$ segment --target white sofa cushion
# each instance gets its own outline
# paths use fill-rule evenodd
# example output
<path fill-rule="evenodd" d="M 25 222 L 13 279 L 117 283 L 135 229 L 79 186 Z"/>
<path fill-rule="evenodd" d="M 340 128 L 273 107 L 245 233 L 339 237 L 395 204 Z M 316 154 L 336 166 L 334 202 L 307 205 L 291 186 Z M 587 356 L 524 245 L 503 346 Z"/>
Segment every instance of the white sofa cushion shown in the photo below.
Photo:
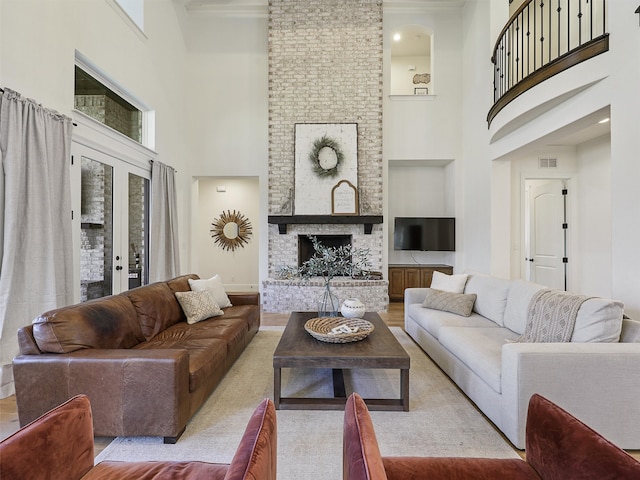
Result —
<path fill-rule="evenodd" d="M 439 290 L 454 293 L 463 293 L 468 278 L 468 274 L 461 274 L 449 275 L 445 273 L 434 270 L 430 287 Z"/>
<path fill-rule="evenodd" d="M 442 327 L 440 331 L 439 342 L 448 350 L 467 366 L 496 392 L 501 393 L 502 346 L 509 341 L 515 340 L 518 335 L 505 328 L 494 328 Z"/>
<path fill-rule="evenodd" d="M 473 274 L 469 276 L 466 284 L 464 293 L 469 294 L 476 294 L 477 298 L 474 307 L 474 311 L 483 316 L 491 320 L 500 326 L 504 326 L 503 319 L 510 285 L 510 281 L 492 276 L 480 274 Z"/>
<path fill-rule="evenodd" d="M 578 311 L 571 342 L 618 342 L 621 334 L 624 306 L 622 302 L 601 298 L 590 298 L 584 302 Z"/>
<path fill-rule="evenodd" d="M 473 327 L 499 328 L 497 324 L 476 313 L 472 313 L 469 317 L 465 317 L 452 313 L 431 309 L 425 308 L 420 304 L 412 304 L 408 306 L 408 317 L 438 340 L 441 327 L 448 326 Z"/>
<path fill-rule="evenodd" d="M 521 335 L 524 333 L 526 325 L 528 308 L 532 298 L 536 292 L 547 287 L 533 283 L 521 280 L 512 280 L 508 295 L 507 302 L 504 314 L 504 326 L 516 333 Z"/>

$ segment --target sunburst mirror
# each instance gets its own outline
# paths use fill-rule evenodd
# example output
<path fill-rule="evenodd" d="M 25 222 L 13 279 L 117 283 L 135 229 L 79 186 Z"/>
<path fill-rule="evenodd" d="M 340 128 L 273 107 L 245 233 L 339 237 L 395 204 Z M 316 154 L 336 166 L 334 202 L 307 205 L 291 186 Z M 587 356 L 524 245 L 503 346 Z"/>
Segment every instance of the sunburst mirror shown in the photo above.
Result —
<path fill-rule="evenodd" d="M 234 210 L 233 212 L 229 211 L 223 211 L 217 219 L 213 222 L 210 230 L 211 235 L 215 242 L 225 250 L 229 250 L 233 251 L 239 247 L 243 247 L 247 244 L 252 233 L 252 226 L 250 221 L 244 215 Z"/>

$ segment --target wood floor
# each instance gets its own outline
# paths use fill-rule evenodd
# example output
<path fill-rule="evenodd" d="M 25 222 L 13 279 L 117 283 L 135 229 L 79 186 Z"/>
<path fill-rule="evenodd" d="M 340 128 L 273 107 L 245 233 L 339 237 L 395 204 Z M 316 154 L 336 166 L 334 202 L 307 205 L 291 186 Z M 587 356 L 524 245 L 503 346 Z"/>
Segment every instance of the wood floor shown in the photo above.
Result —
<path fill-rule="evenodd" d="M 0 439 L 4 439 L 9 435 L 18 430 L 19 427 L 16 407 L 15 396 L 12 396 L 5 399 L 0 399 Z M 379 314 L 388 326 L 404 327 L 404 305 L 400 302 L 394 302 L 389 305 L 388 312 Z M 263 313 L 261 317 L 261 324 L 265 326 L 285 326 L 288 319 L 288 314 Z M 111 437 L 96 437 L 94 452 L 96 456 L 100 452 L 114 439 Z M 640 450 L 628 451 L 635 458 L 640 460 Z M 524 453 L 520 451 L 515 451 L 524 458 Z"/>

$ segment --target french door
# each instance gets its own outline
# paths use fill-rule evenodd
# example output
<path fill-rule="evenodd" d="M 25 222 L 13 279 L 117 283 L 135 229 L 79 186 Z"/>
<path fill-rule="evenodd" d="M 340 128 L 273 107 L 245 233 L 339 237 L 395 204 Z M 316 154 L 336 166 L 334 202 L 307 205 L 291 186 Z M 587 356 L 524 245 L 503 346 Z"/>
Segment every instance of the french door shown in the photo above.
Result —
<path fill-rule="evenodd" d="M 79 247 L 79 257 L 76 262 L 76 278 L 80 279 L 76 291 L 76 301 L 84 301 L 118 293 L 148 283 L 149 207 L 150 170 L 139 167 L 98 149 L 74 142 L 72 148 L 74 184 L 80 185 L 73 205 L 80 205 L 79 215 L 74 209 L 74 228 Z"/>

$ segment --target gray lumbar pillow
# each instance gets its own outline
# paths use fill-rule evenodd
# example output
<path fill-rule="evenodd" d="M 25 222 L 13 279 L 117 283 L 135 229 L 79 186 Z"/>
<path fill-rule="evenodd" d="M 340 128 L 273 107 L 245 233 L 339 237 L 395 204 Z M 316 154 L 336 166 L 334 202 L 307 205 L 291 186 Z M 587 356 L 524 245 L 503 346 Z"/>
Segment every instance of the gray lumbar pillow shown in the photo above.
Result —
<path fill-rule="evenodd" d="M 430 288 L 427 289 L 425 300 L 422 305 L 424 307 L 453 313 L 467 317 L 471 314 L 477 295 L 473 294 L 452 293 Z"/>

